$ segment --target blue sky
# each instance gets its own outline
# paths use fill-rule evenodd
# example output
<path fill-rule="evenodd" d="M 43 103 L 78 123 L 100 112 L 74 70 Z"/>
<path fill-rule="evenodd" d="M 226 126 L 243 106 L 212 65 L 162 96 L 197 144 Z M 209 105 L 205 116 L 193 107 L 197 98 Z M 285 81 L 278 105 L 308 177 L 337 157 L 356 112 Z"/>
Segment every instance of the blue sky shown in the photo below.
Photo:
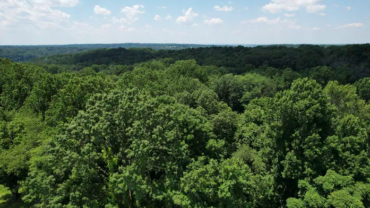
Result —
<path fill-rule="evenodd" d="M 187 43 L 210 44 L 278 44 L 293 43 L 327 44 L 366 43 L 370 42 L 370 0 L 261 0 L 257 1 L 245 0 L 220 1 L 216 0 L 188 0 L 184 1 L 166 0 L 107 0 L 103 1 L 93 0 L 0 0 L 0 45 L 68 44 L 85 43 L 122 43 L 129 42 L 152 43 Z"/>

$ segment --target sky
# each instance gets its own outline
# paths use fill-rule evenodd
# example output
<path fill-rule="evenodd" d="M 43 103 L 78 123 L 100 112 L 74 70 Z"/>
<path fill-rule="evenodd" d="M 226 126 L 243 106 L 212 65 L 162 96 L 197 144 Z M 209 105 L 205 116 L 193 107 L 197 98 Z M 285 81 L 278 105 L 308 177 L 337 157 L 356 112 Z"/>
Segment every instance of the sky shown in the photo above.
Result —
<path fill-rule="evenodd" d="M 370 43 L 370 0 L 233 0 L 229 1 L 207 0 L 103 0 L 0 0 L 0 45 L 43 45 L 66 44 L 105 43 L 181 43 L 204 44 L 337 44 Z"/>

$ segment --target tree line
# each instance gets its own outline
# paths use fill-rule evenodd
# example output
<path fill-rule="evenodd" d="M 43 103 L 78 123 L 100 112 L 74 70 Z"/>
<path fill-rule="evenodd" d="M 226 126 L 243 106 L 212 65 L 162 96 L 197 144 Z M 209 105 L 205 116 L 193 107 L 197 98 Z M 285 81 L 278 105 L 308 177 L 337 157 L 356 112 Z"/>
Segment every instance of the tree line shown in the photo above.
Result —
<path fill-rule="evenodd" d="M 120 44 L 83 44 L 61 45 L 50 45 L 20 46 L 6 45 L 0 46 L 0 57 L 4 58 L 8 58 L 16 62 L 25 62 L 30 61 L 37 58 L 42 57 L 60 54 L 69 54 L 82 52 L 105 48 L 105 49 L 110 48 L 150 48 L 156 50 L 162 49 L 173 50 L 178 50 L 187 48 L 208 47 L 211 45 L 187 44 L 151 44 L 129 43 L 124 43 Z"/>
<path fill-rule="evenodd" d="M 352 83 L 359 79 L 369 76 L 370 66 L 370 44 L 364 44 L 362 45 L 332 46 L 302 45 L 297 47 L 277 46 L 269 46 L 247 47 L 240 46 L 236 47 L 224 47 L 192 48 L 181 50 L 159 50 L 134 48 L 128 49 L 124 48 L 108 49 L 101 49 L 75 54 L 65 54 L 39 58 L 32 61 L 32 63 L 45 64 L 68 65 L 76 70 L 80 70 L 85 67 L 96 65 L 107 68 L 112 65 L 131 65 L 151 60 L 166 59 L 173 59 L 174 61 L 185 60 L 196 60 L 199 65 L 206 66 L 215 66 L 227 68 L 227 72 L 238 74 L 242 74 L 263 66 L 281 69 L 290 68 L 295 71 L 302 73 L 314 67 L 321 66 L 326 66 L 330 67 L 335 71 L 334 75 L 342 75 L 341 79 L 346 79 L 346 81 Z"/>

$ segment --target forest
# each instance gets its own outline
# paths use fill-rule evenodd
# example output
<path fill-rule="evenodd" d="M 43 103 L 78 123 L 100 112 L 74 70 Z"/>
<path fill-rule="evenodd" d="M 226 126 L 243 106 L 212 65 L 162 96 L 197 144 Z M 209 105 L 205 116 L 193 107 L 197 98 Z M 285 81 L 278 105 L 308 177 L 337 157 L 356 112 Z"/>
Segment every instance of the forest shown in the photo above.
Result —
<path fill-rule="evenodd" d="M 0 46 L 0 57 L 4 58 L 8 58 L 14 61 L 19 62 L 26 62 L 34 59 L 40 57 L 62 54 L 67 54 L 88 51 L 95 49 L 124 48 L 150 48 L 155 50 L 166 49 L 177 50 L 189 48 L 208 47 L 211 45 L 189 44 L 153 44 L 131 43 L 123 43 L 121 44 L 83 44 L 61 45 L 48 45 L 26 46 L 18 46 L 8 45 Z"/>
<path fill-rule="evenodd" d="M 212 207 L 235 207 L 338 208 L 363 208 L 370 206 L 370 44 L 357 45 L 331 46 L 302 45 L 298 47 L 276 46 L 242 47 L 203 47 L 178 50 L 142 48 L 123 48 L 101 49 L 39 57 L 23 62 L 6 58 L 0 58 L 0 207 L 70 208 L 177 207 L 191 208 Z"/>

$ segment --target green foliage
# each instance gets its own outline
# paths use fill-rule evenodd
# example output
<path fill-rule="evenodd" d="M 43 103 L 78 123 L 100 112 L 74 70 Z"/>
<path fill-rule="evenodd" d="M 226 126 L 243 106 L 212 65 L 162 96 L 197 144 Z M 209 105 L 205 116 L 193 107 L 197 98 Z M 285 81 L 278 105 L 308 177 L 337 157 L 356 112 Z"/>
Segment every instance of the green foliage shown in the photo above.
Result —
<path fill-rule="evenodd" d="M 49 57 L 43 57 L 59 54 L 68 54 L 67 57 L 71 57 L 70 53 L 77 53 L 91 50 L 95 49 L 110 48 L 143 48 L 143 51 L 148 51 L 149 48 L 157 50 L 166 49 L 177 50 L 181 49 L 190 48 L 207 47 L 207 45 L 183 44 L 148 44 L 126 43 L 121 44 L 79 44 L 59 46 L 0 46 L 0 57 L 5 57 L 10 59 L 14 61 L 21 62 L 29 61 L 35 59 L 39 61 L 50 61 Z"/>
<path fill-rule="evenodd" d="M 58 77 L 47 74 L 36 82 L 29 96 L 25 101 L 25 105 L 35 113 L 41 114 L 42 115 L 42 119 L 45 120 L 45 115 L 46 111 L 50 108 L 51 102 L 53 98 L 58 92 L 62 87 L 64 85 L 63 80 L 59 79 L 58 78 Z"/>
<path fill-rule="evenodd" d="M 175 204 L 185 207 L 262 207 L 267 204 L 266 201 L 271 193 L 272 182 L 272 178 L 257 174 L 253 174 L 248 165 L 239 159 L 233 158 L 220 162 L 213 160 L 208 161 L 204 158 L 201 158 L 189 166 L 189 171 L 185 173 L 181 181 L 181 195 L 180 193 L 174 196 L 174 200 Z"/>
<path fill-rule="evenodd" d="M 283 69 L 290 68 L 294 71 L 308 71 L 307 75 L 311 75 L 320 79 L 318 82 L 332 80 L 338 80 L 342 85 L 369 76 L 370 63 L 369 52 L 370 44 L 338 46 L 292 45 L 286 46 L 230 47 L 224 47 L 216 46 L 205 48 L 207 45 L 179 45 L 175 46 L 159 45 L 151 45 L 147 46 L 144 44 L 138 45 L 133 43 L 131 47 L 149 47 L 157 49 L 159 48 L 164 50 L 133 49 L 127 50 L 117 45 L 113 46 L 108 45 L 96 46 L 96 48 L 107 48 L 116 47 L 116 48 L 107 50 L 103 49 L 76 54 L 66 54 L 47 57 L 40 57 L 32 62 L 40 63 L 64 65 L 69 65 L 79 69 L 96 64 L 101 65 L 132 65 L 136 63 L 143 63 L 155 59 L 160 60 L 167 59 L 171 59 L 175 61 L 188 60 L 195 60 L 200 66 L 212 66 L 223 67 L 217 71 L 223 74 L 231 73 L 239 75 L 249 72 L 261 67 L 266 66 L 278 69 Z M 167 49 L 188 48 L 184 50 L 169 50 Z M 93 48 L 95 46 L 88 45 L 84 46 Z M 330 79 L 330 74 L 336 79 Z M 310 74 L 308 69 L 313 69 Z M 83 46 L 78 46 L 84 50 Z"/>
<path fill-rule="evenodd" d="M 360 80 L 354 84 L 357 88 L 359 96 L 363 99 L 368 102 L 370 99 L 370 78 L 365 78 Z"/>
<path fill-rule="evenodd" d="M 212 88 L 217 94 L 220 99 L 221 100 L 229 105 L 233 110 L 238 111 L 242 111 L 243 107 L 241 101 L 243 95 L 245 91 L 244 90 L 244 86 L 242 80 L 240 76 L 235 76 L 231 74 L 227 74 L 212 82 L 211 86 Z"/>
<path fill-rule="evenodd" d="M 261 162 L 268 164 L 267 168 L 275 177 L 276 184 L 275 188 L 280 194 L 281 200 L 285 200 L 290 196 L 297 194 L 297 189 L 298 181 L 307 178 L 314 178 L 318 176 L 325 170 L 327 161 L 325 160 L 326 152 L 323 148 L 325 143 L 325 138 L 332 134 L 332 118 L 336 116 L 334 107 L 329 102 L 320 85 L 315 81 L 306 78 L 294 81 L 290 89 L 279 93 L 273 98 L 264 98 L 254 101 L 248 105 L 244 115 L 245 117 L 236 135 L 237 142 L 242 146 L 247 145 L 256 150 L 256 154 L 261 158 Z"/>
<path fill-rule="evenodd" d="M 200 81 L 204 83 L 208 81 L 208 78 L 205 70 L 197 64 L 195 60 L 191 60 L 187 61 L 179 61 L 169 67 L 168 72 L 170 75 L 175 76 L 181 75 L 183 76 L 196 78 Z"/>
<path fill-rule="evenodd" d="M 220 99 L 221 100 L 229 105 L 234 111 L 243 112 L 244 108 L 243 105 L 247 104 L 255 98 L 272 96 L 275 94 L 276 90 L 275 84 L 272 80 L 257 74 L 246 74 L 242 76 L 236 75 L 228 74 L 216 79 L 212 80 L 211 87 L 217 94 Z"/>
<path fill-rule="evenodd" d="M 26 65 L 14 63 L 9 63 L 4 64 L 0 64 L 0 75 L 2 75 L 0 79 L 1 104 L 4 108 L 8 110 L 13 109 L 18 109 L 23 106 L 23 104 L 32 91 L 35 84 L 38 80 L 43 79 L 47 75 L 45 71 L 39 68 L 37 68 Z"/>
<path fill-rule="evenodd" d="M 276 118 L 273 119 L 271 124 L 275 130 L 277 134 L 275 139 L 277 148 L 276 157 L 280 158 L 278 168 L 280 169 L 283 180 L 296 180 L 300 178 L 318 176 L 323 170 L 323 163 L 326 161 L 322 158 L 324 153 L 322 149 L 317 147 L 322 146 L 324 138 L 331 134 L 331 118 L 334 112 L 332 106 L 328 103 L 328 99 L 323 93 L 321 86 L 317 82 L 307 79 L 299 79 L 293 82 L 291 89 L 278 94 L 275 98 L 273 111 L 277 112 Z"/>
<path fill-rule="evenodd" d="M 143 49 L 104 49 L 78 54 L 69 54 L 39 59 L 37 65 L 15 63 L 7 59 L 0 59 L 0 201 L 0 207 L 197 207 L 356 207 L 361 208 L 370 207 L 370 123 L 368 78 L 364 78 L 368 72 L 368 45 L 335 47 L 303 46 L 289 48 L 280 46 L 248 48 L 242 47 L 220 47 L 189 49 L 180 51 Z M 58 63 L 49 65 L 41 63 Z"/>
<path fill-rule="evenodd" d="M 324 90 L 326 94 L 330 97 L 330 102 L 338 108 L 338 113 L 342 115 L 349 114 L 351 114 L 362 117 L 368 115 L 369 108 L 370 107 L 366 105 L 365 101 L 360 99 L 356 92 L 356 88 L 354 86 L 348 85 L 342 86 L 344 85 L 339 85 L 337 81 L 332 81 L 327 84 L 327 85 Z"/>
<path fill-rule="evenodd" d="M 334 72 L 331 68 L 327 67 L 318 67 L 320 66 L 313 68 L 308 71 L 308 77 L 309 77 L 315 80 L 320 84 L 323 86 L 325 86 L 332 78 L 334 74 Z"/>
<path fill-rule="evenodd" d="M 49 190 L 40 193 L 31 188 L 26 189 L 25 201 L 45 206 L 55 203 L 62 203 L 66 201 L 71 205 L 78 206 L 95 206 L 107 204 L 109 199 L 110 204 L 134 204 L 146 206 L 171 202 L 170 192 L 177 187 L 184 168 L 194 159 L 207 152 L 207 142 L 214 138 L 209 122 L 196 111 L 179 104 L 169 97 L 164 96 L 156 98 L 152 98 L 135 90 L 129 90 L 125 92 L 113 92 L 107 95 L 97 95 L 88 102 L 86 113 L 80 113 L 66 130 L 64 135 L 59 136 L 56 141 L 56 153 L 50 164 L 44 164 L 58 169 L 54 170 L 35 170 L 35 176 L 29 178 L 26 183 L 26 187 L 32 187 L 34 180 L 40 177 L 47 177 L 52 179 L 55 186 L 64 187 L 57 192 Z M 96 180 L 94 184 L 89 183 L 89 180 Z M 66 161 L 66 163 L 57 165 L 61 161 Z M 35 194 L 39 198 L 32 198 Z"/>
<path fill-rule="evenodd" d="M 0 186 L 0 208 L 2 203 L 3 204 L 8 197 L 9 199 L 9 197 L 11 194 L 12 193 L 8 190 L 9 189 L 1 185 Z"/>
<path fill-rule="evenodd" d="M 329 168 L 334 170 L 340 174 L 346 175 L 350 175 L 354 177 L 359 180 L 366 181 L 370 176 L 370 160 L 369 156 L 370 152 L 369 147 L 369 139 L 368 132 L 366 128 L 365 122 L 361 119 L 352 115 L 347 115 L 338 122 L 335 136 L 328 137 L 326 142 L 328 147 L 329 152 L 327 157 L 331 159 L 329 166 Z"/>
<path fill-rule="evenodd" d="M 19 199 L 19 194 L 20 182 L 26 179 L 28 172 L 28 161 L 33 155 L 32 151 L 40 146 L 48 137 L 48 129 L 44 123 L 40 122 L 40 119 L 28 112 L 21 111 L 16 113 L 8 113 L 8 117 L 6 121 L 0 121 L 0 159 L 1 157 L 0 166 L 0 184 L 2 184 L 9 188 L 12 194 L 12 199 Z"/>
<path fill-rule="evenodd" d="M 278 72 L 269 77 L 273 78 L 276 83 L 276 87 L 280 90 L 285 90 L 290 88 L 293 81 L 299 78 L 303 78 L 301 74 L 297 72 L 292 70 L 291 68 L 288 68 L 284 70 L 283 71 L 279 70 L 276 71 Z"/>
<path fill-rule="evenodd" d="M 370 194 L 370 188 L 369 184 L 365 184 L 357 182 L 355 182 L 353 178 L 349 176 L 343 176 L 336 173 L 335 171 L 329 170 L 325 176 L 321 176 L 315 179 L 312 185 L 305 181 L 300 181 L 299 185 L 300 189 L 300 199 L 296 199 L 292 198 L 288 199 L 287 206 L 288 208 L 292 207 L 315 207 L 322 208 L 328 207 L 341 208 L 348 207 L 363 208 L 368 205 L 369 205 L 368 201 Z"/>
<path fill-rule="evenodd" d="M 51 125 L 56 125 L 62 122 L 69 122 L 73 117 L 77 115 L 79 110 L 84 110 L 87 100 L 93 95 L 97 93 L 105 93 L 110 91 L 114 86 L 114 84 L 104 77 L 98 76 L 88 76 L 84 77 L 74 77 L 70 78 L 66 84 L 58 92 L 53 98 L 51 102 L 49 102 L 50 108 L 43 108 L 48 110 L 45 113 L 47 122 Z M 37 98 L 41 98 L 38 95 Z M 48 88 L 49 90 L 52 88 Z"/>

